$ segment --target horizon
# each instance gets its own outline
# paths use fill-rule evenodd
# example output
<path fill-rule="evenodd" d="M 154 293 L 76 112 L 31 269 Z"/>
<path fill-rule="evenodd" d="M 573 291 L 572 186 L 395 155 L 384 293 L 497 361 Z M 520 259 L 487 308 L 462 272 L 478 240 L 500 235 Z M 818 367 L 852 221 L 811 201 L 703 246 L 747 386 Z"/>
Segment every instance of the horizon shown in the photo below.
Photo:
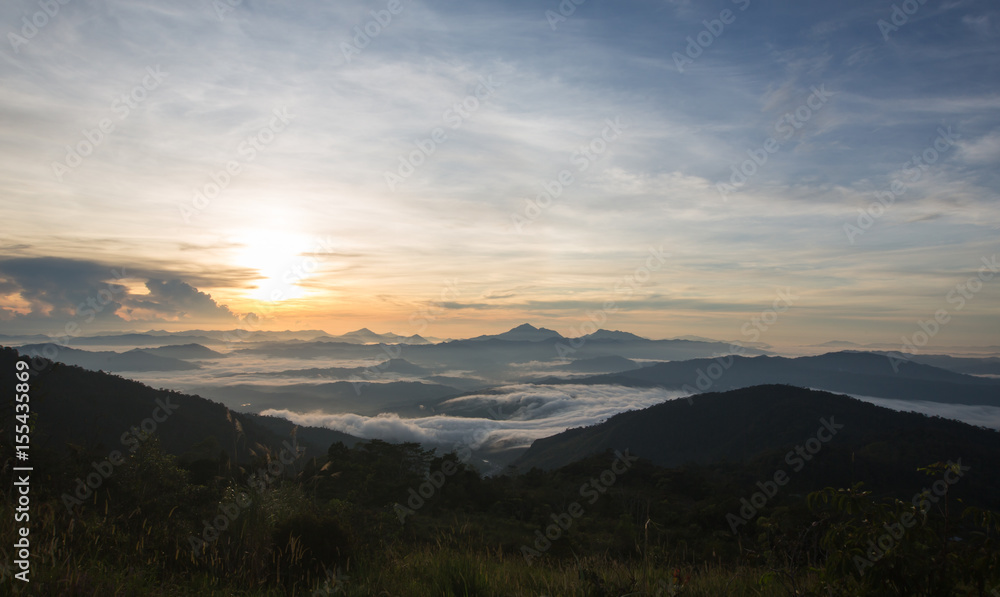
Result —
<path fill-rule="evenodd" d="M 533 330 L 554 332 L 559 338 L 570 340 L 586 338 L 602 332 L 629 334 L 645 340 L 656 341 L 700 341 L 727 344 L 734 346 L 751 346 L 759 349 L 780 351 L 795 348 L 829 348 L 835 351 L 839 347 L 871 348 L 877 350 L 898 344 L 890 341 L 863 343 L 840 339 L 835 339 L 809 344 L 794 344 L 772 345 L 765 342 L 751 342 L 747 343 L 725 338 L 716 338 L 687 334 L 678 336 L 650 337 L 622 329 L 602 328 L 575 336 L 563 334 L 551 327 L 525 322 L 510 328 L 478 333 L 469 336 L 441 337 L 417 334 L 403 335 L 390 330 L 379 332 L 366 327 L 331 333 L 322 329 L 265 329 L 252 330 L 246 327 L 228 328 L 188 328 L 175 330 L 155 329 L 96 330 L 92 333 L 76 336 L 81 338 L 110 337 L 125 335 L 168 335 L 163 337 L 209 332 L 214 333 L 244 332 L 246 337 L 234 337 L 230 343 L 253 342 L 255 333 L 272 333 L 293 334 L 320 333 L 312 339 L 337 338 L 361 332 L 367 332 L 376 336 L 397 336 L 401 345 L 407 338 L 418 337 L 431 343 L 436 343 L 467 340 L 485 336 L 496 336 L 528 327 Z M 72 348 L 72 336 L 37 333 L 1 334 L 14 338 L 44 336 L 55 344 Z M 944 351 L 973 348 L 998 349 L 1000 345 L 948 345 L 928 344 L 920 347 L 925 352 L 935 350 Z M 268 342 L 281 342 L 278 340 L 260 340 Z M 903 354 L 907 351 L 896 351 Z"/>

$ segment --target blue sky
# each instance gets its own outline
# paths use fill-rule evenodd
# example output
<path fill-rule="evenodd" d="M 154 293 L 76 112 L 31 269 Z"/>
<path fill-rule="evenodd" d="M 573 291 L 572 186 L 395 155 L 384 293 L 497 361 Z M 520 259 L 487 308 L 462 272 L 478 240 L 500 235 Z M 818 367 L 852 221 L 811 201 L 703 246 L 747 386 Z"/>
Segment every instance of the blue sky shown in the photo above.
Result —
<path fill-rule="evenodd" d="M 530 320 L 568 334 L 603 306 L 606 326 L 658 337 L 690 334 L 739 339 L 741 325 L 770 306 L 779 288 L 791 288 L 799 299 L 760 340 L 775 343 L 842 339 L 895 342 L 940 308 L 954 315 L 934 340 L 941 345 L 995 344 L 1000 325 L 1000 284 L 989 279 L 958 309 L 948 294 L 998 252 L 1000 160 L 1000 6 L 986 1 L 866 2 L 563 2 L 370 2 L 184 1 L 171 3 L 67 0 L 66 4 L 13 1 L 0 6 L 0 116 L 5 134 L 0 139 L 0 328 L 47 331 L 76 316 L 74 302 L 99 291 L 111 268 L 130 272 L 115 303 L 91 328 L 229 325 L 245 312 L 265 313 L 267 327 L 414 332 L 413 314 L 432 307 L 440 313 L 424 333 L 436 336 L 474 335 Z M 653 249 L 665 257 L 659 267 L 626 284 Z M 727 191 L 735 167 L 752 175 Z M 77 166 L 67 147 L 85 150 L 97 145 Z"/>

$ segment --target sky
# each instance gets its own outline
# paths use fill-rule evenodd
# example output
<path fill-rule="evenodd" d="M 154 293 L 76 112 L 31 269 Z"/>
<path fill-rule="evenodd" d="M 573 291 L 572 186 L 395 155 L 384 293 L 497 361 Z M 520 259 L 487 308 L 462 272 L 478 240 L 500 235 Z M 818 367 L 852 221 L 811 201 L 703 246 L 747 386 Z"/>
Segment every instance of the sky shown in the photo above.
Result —
<path fill-rule="evenodd" d="M 996 276 L 1000 216 L 1000 6 L 981 0 L 796 2 L 729 0 L 487 2 L 207 0 L 10 0 L 0 13 L 0 333 L 90 334 L 111 330 L 218 328 L 355 330 L 457 337 L 499 332 L 526 321 L 575 336 L 587 321 L 656 338 L 686 335 L 787 344 L 842 340 L 896 343 L 926 334 L 932 346 L 1000 345 L 1000 276 Z"/>

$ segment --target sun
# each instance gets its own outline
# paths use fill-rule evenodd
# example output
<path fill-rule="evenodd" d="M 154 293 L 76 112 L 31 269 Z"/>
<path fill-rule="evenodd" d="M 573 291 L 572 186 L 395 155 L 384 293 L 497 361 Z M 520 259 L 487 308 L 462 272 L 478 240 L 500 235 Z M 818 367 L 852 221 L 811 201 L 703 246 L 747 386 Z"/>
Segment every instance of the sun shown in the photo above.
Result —
<path fill-rule="evenodd" d="M 296 234 L 285 231 L 256 229 L 241 233 L 234 238 L 234 242 L 237 246 L 234 259 L 234 265 L 255 270 L 259 273 L 254 286 L 245 293 L 247 298 L 261 301 L 276 302 L 301 298 L 306 295 L 306 291 L 300 284 L 316 272 L 309 273 L 304 266 L 307 262 L 306 257 L 311 248 L 306 234 Z"/>

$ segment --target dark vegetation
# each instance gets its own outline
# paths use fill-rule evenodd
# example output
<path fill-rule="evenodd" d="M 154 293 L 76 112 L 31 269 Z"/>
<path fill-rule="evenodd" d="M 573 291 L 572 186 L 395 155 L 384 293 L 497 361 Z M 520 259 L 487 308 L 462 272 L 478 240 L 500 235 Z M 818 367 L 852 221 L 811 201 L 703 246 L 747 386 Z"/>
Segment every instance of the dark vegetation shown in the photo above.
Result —
<path fill-rule="evenodd" d="M 847 487 L 861 480 L 874 490 L 891 491 L 922 482 L 917 468 L 938 460 L 962 458 L 963 463 L 979 471 L 972 490 L 987 506 L 1000 509 L 1000 432 L 942 418 L 894 411 L 842 395 L 787 386 L 771 385 L 701 395 L 689 402 L 683 399 L 665 402 L 643 410 L 621 413 L 596 426 L 572 429 L 537 441 L 514 463 L 521 469 L 562 467 L 585 455 L 600 451 L 628 449 L 665 468 L 691 463 L 708 464 L 716 462 L 759 462 L 765 469 L 792 468 L 784 461 L 788 448 L 805 443 L 828 419 L 842 427 L 814 458 L 823 465 L 814 467 L 807 462 L 796 475 L 809 478 L 811 485 L 835 484 Z"/>
<path fill-rule="evenodd" d="M 684 409 L 705 408 L 721 431 L 691 429 L 684 439 L 709 456 L 662 464 L 615 454 L 615 432 L 628 433 L 640 446 L 644 433 L 668 434 L 634 425 L 656 415 L 646 411 L 587 430 L 570 430 L 568 438 L 603 432 L 603 440 L 581 451 L 588 456 L 552 470 L 536 469 L 484 478 L 464 463 L 464 453 L 438 454 L 412 443 L 394 444 L 312 433 L 308 441 L 288 424 L 237 414 L 203 399 L 150 388 L 109 375 L 56 364 L 32 379 L 33 434 L 32 445 L 32 583 L 13 580 L 12 451 L 5 439 L 0 456 L 6 467 L 0 515 L 2 590 L 27 595 L 741 595 L 988 595 L 1000 582 L 996 505 L 999 468 L 995 464 L 997 433 L 947 421 L 866 408 L 847 398 L 792 388 L 765 387 L 677 402 Z M 845 427 L 733 531 L 731 521 L 779 468 L 791 471 L 784 455 L 816 434 L 816 411 L 843 417 Z M 182 405 L 132 452 L 120 442 L 119 433 L 149 416 L 157 398 Z M 65 499 L 114 450 L 123 451 L 123 461 L 84 499 Z M 12 388 L 16 352 L 0 350 L 0 385 Z M 4 393 L 2 437 L 9 438 L 13 404 Z M 724 437 L 729 420 L 743 421 L 745 433 Z M 767 414 L 752 420 L 735 403 Z"/>

